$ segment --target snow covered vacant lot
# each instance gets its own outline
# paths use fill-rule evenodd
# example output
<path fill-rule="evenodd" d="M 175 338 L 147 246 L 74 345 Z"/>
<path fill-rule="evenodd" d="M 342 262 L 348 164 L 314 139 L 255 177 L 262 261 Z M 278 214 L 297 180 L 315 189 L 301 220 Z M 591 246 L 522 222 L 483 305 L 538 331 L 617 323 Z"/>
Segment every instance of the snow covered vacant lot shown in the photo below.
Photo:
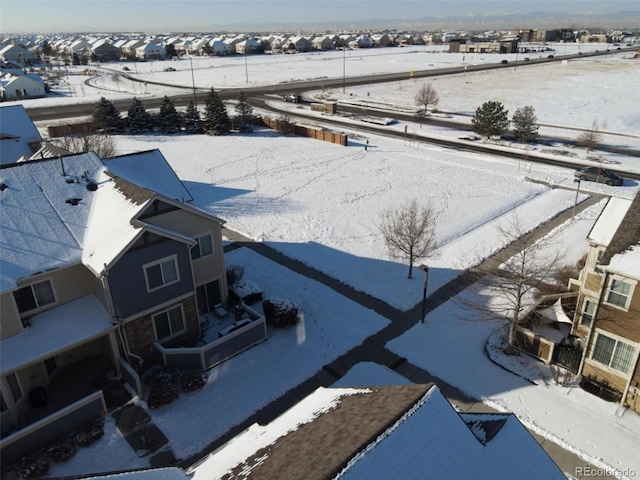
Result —
<path fill-rule="evenodd" d="M 427 261 L 430 267 L 429 293 L 500 247 L 494 223 L 508 219 L 514 210 L 531 229 L 574 204 L 575 192 L 549 188 L 527 180 L 527 176 L 573 187 L 573 171 L 479 154 L 462 153 L 416 143 L 371 136 L 368 151 L 364 151 L 362 140 L 355 137 L 347 148 L 261 130 L 251 135 L 217 137 L 195 136 L 117 136 L 119 154 L 158 147 L 193 194 L 196 204 L 225 219 L 229 227 L 258 240 L 404 310 L 420 301 L 422 284 L 419 276 L 412 281 L 406 279 L 406 264 L 389 260 L 377 227 L 381 211 L 416 197 L 420 203 L 430 203 L 440 214 L 437 228 L 438 248 Z M 386 324 L 383 318 L 336 298 L 314 283 L 303 283 L 298 277 L 243 249 L 229 254 L 227 262 L 247 265 L 247 278 L 258 282 L 267 294 L 298 299 L 305 316 L 305 328 L 281 337 L 272 333 L 268 341 L 213 370 L 206 389 L 153 413 L 153 419 L 166 434 L 178 456 L 191 454 L 222 433 L 229 425 L 242 419 L 348 348 Z M 640 428 L 637 416 L 629 413 L 619 420 L 606 403 L 577 391 L 559 392 L 545 384 L 532 388 L 487 361 L 481 348 L 497 325 L 460 323 L 455 317 L 455 305 L 446 305 L 388 347 L 466 391 L 498 407 L 514 410 L 522 421 L 598 465 L 640 470 L 634 447 L 640 442 Z M 601 86 L 602 77 L 588 69 L 576 76 L 576 83 L 552 81 L 568 65 L 556 64 L 538 68 L 550 69 L 544 76 L 550 91 L 536 78 L 536 90 L 517 83 L 510 94 L 541 95 L 516 105 L 533 104 L 541 121 L 563 113 L 558 122 L 573 126 L 591 126 L 592 113 L 616 105 L 612 113 L 606 113 L 608 126 L 633 124 L 639 100 L 638 88 L 623 87 L 627 95 L 622 103 Z M 94 450 L 80 452 L 70 463 L 55 467 L 50 474 L 58 476 L 110 469 L 117 455 L 124 469 L 145 465 L 145 460 L 136 458 L 110 423 L 107 434 Z M 557 231 L 558 244 L 571 247 L 571 262 L 587 250 L 584 238 L 598 211 L 591 209 Z M 272 372 L 270 366 L 281 354 L 282 342 L 292 348 L 292 356 L 300 362 L 291 378 L 281 375 L 277 382 L 262 382 L 256 390 L 243 371 Z M 484 81 L 461 85 L 449 93 L 438 84 L 441 100 L 454 102 L 461 88 L 499 91 L 505 76 L 516 73 L 509 68 L 481 76 Z M 613 188 L 584 184 L 580 189 L 631 197 L 638 190 L 637 182 L 627 181 L 623 187 Z M 592 421 L 587 429 L 583 420 L 559 421 L 572 410 L 604 419 Z M 411 103 L 415 83 L 406 82 L 405 100 L 381 97 L 382 102 Z M 449 109 L 470 112 L 482 102 L 471 98 Z M 608 85 L 629 84 L 626 75 L 608 75 Z M 591 107 L 574 115 L 579 100 L 589 99 Z M 208 83 L 203 70 L 195 70 L 198 86 Z M 183 67 L 184 82 L 189 86 L 191 73 Z M 109 99 L 127 94 L 102 91 Z M 244 64 L 238 63 L 235 69 L 243 77 Z M 201 425 L 185 432 L 184 423 Z M 637 77 L 638 63 L 628 63 Z M 362 87 L 360 98 L 374 90 Z M 229 392 L 236 392 L 240 402 L 229 398 Z M 83 99 L 77 96 L 65 99 L 74 103 Z M 637 158 L 623 158 L 620 162 L 637 162 Z M 579 61 L 597 65 L 600 59 Z M 569 95 L 579 87 L 584 95 Z M 163 79 L 179 72 L 161 73 Z M 106 76 L 104 86 L 115 86 Z M 115 452 L 104 460 L 104 451 Z M 627 119 L 618 123 L 612 116 Z M 222 405 L 220 412 L 210 406 Z M 485 386 L 482 379 L 493 379 Z"/>

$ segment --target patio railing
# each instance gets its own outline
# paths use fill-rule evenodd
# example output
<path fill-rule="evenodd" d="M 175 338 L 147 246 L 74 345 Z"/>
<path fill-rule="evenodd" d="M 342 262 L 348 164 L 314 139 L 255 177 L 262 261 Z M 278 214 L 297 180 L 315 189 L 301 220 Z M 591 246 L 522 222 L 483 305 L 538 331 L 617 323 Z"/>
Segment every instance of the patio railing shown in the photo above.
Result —
<path fill-rule="evenodd" d="M 11 465 L 24 456 L 49 444 L 61 438 L 80 427 L 105 415 L 107 411 L 105 400 L 102 391 L 97 391 L 77 401 L 38 421 L 27 426 L 4 438 L 0 442 L 0 453 L 3 465 Z"/>
<path fill-rule="evenodd" d="M 155 346 L 161 358 L 161 362 L 164 366 L 186 370 L 206 370 L 215 366 L 251 347 L 267 339 L 266 323 L 265 318 L 250 310 L 249 321 L 242 319 L 224 330 L 219 338 L 203 346 L 197 347 L 167 348 L 156 342 Z"/>

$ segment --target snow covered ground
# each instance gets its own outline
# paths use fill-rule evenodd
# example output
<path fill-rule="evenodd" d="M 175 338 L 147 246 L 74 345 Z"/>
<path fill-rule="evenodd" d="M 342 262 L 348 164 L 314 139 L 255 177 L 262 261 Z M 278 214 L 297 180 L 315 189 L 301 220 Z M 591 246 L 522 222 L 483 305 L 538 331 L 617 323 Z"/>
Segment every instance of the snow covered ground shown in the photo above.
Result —
<path fill-rule="evenodd" d="M 260 130 L 254 134 L 217 137 L 177 135 L 117 136 L 118 153 L 159 148 L 195 198 L 195 203 L 227 221 L 227 226 L 331 275 L 400 309 L 407 310 L 420 301 L 422 282 L 406 279 L 406 264 L 390 260 L 378 229 L 381 211 L 414 198 L 438 212 L 437 247 L 425 261 L 430 265 L 429 293 L 501 247 L 495 225 L 516 215 L 531 229 L 573 205 L 576 191 L 547 187 L 530 179 L 573 188 L 573 170 L 454 150 L 367 134 L 369 149 L 364 149 L 365 137 L 353 135 L 347 147 Z M 181 396 L 177 402 L 152 412 L 152 419 L 167 436 L 179 458 L 193 454 L 219 435 L 385 325 L 387 320 L 345 299 L 322 286 L 297 275 L 243 248 L 227 255 L 226 262 L 246 265 L 246 278 L 259 284 L 267 294 L 296 301 L 304 314 L 304 322 L 296 329 L 270 332 L 268 341 L 211 370 L 208 384 L 201 392 Z M 559 389 L 546 380 L 535 387 L 488 361 L 482 348 L 498 324 L 460 321 L 452 301 L 427 316 L 427 321 L 390 343 L 389 348 L 463 390 L 499 408 L 514 411 L 525 424 L 599 465 L 640 470 L 636 447 L 640 442 L 639 416 L 628 412 L 620 419 L 610 405 L 577 389 Z M 618 60 L 624 68 L 607 70 L 618 58 L 579 60 L 592 66 L 564 77 L 573 63 L 501 70 L 477 76 L 483 81 L 451 79 L 459 86 L 449 88 L 445 79 L 437 79 L 442 109 L 469 112 L 480 104 L 491 85 L 501 86 L 505 76 L 519 76 L 528 69 L 542 68 L 545 74 L 530 87 L 523 81 L 509 84 L 510 98 L 523 94 L 528 101 L 507 103 L 508 107 L 533 103 L 540 120 L 557 118 L 557 123 L 589 127 L 595 115 L 606 117 L 607 124 L 623 133 L 638 134 L 627 126 L 637 124 L 638 89 L 630 87 L 629 79 L 640 71 L 640 63 Z M 88 449 L 83 449 L 67 464 L 52 467 L 51 477 L 144 466 L 147 460 L 135 457 L 109 419 L 104 439 Z M 319 54 L 282 56 L 301 69 L 287 73 L 282 65 L 254 74 L 249 70 L 250 79 L 277 82 L 311 78 L 319 72 L 341 77 L 342 51 L 323 58 Z M 349 52 L 347 75 L 371 73 L 363 67 L 375 64 L 376 72 L 415 69 L 404 59 L 432 55 L 419 49 L 393 49 L 393 55 L 355 61 L 366 52 Z M 567 262 L 573 262 L 588 249 L 584 239 L 602 205 L 587 210 L 554 232 L 558 244 L 571 247 Z M 241 86 L 245 75 L 244 59 L 218 59 L 235 63 L 233 67 L 205 67 L 193 58 L 197 86 L 224 85 L 220 75 Z M 137 63 L 139 69 L 149 69 L 149 78 L 174 78 L 188 86 L 192 78 L 188 61 Z M 120 95 L 130 98 L 136 91 L 123 92 L 125 81 L 102 76 L 104 89 L 97 94 L 87 85 L 79 86 L 68 102 L 95 101 L 101 94 L 113 99 Z M 410 105 L 417 85 L 408 81 L 401 99 L 371 87 L 360 87 L 353 96 Z M 622 188 L 583 183 L 580 191 L 632 197 L 638 191 L 638 182 L 627 180 Z M 610 159 L 629 168 L 640 168 L 637 158 L 617 156 Z M 178 72 L 160 72 L 161 65 L 180 64 Z M 148 85 L 150 95 L 161 95 L 167 88 Z M 441 52 L 433 67 L 455 57 Z M 622 89 L 601 88 L 604 77 L 611 85 L 624 84 Z M 411 131 L 439 132 L 413 123 Z M 478 96 L 459 99 L 465 88 Z M 575 105 L 587 98 L 589 103 L 580 110 Z M 259 57 L 247 57 L 249 69 Z M 120 94 L 105 89 L 117 86 Z M 608 73 L 601 77 L 598 64 Z M 306 57 L 312 66 L 302 68 Z"/>

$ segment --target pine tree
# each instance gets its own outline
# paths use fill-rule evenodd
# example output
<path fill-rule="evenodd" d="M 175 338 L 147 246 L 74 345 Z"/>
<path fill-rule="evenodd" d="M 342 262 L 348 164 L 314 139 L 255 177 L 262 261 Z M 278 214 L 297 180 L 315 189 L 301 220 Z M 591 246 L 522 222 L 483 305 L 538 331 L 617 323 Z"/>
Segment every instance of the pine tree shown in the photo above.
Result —
<path fill-rule="evenodd" d="M 120 114 L 112 103 L 103 97 L 102 96 L 95 108 L 92 117 L 93 121 L 97 130 L 107 134 L 117 132 L 121 127 L 121 121 Z"/>
<path fill-rule="evenodd" d="M 537 118 L 534 110 L 532 106 L 526 106 L 516 110 L 512 118 L 513 132 L 517 139 L 522 142 L 531 142 L 535 141 L 538 135 L 538 131 Z"/>
<path fill-rule="evenodd" d="M 228 132 L 230 127 L 229 119 L 225 105 L 213 88 L 212 88 L 205 102 L 204 127 L 206 133 L 210 135 L 221 135 Z"/>
<path fill-rule="evenodd" d="M 193 102 L 190 102 L 186 110 L 185 117 L 184 116 L 185 124 L 185 131 L 188 133 L 202 133 L 203 131 L 202 120 L 201 120 L 199 111 L 196 108 Z"/>
<path fill-rule="evenodd" d="M 489 138 L 493 136 L 502 134 L 509 126 L 508 112 L 500 102 L 488 101 L 476 109 L 474 117 L 472 119 L 472 128 L 475 133 Z"/>
<path fill-rule="evenodd" d="M 146 133 L 152 130 L 152 122 L 151 115 L 146 110 L 143 104 L 135 96 L 134 99 L 128 110 L 128 121 L 130 130 L 132 134 L 141 134 Z"/>
<path fill-rule="evenodd" d="M 170 134 L 180 131 L 181 123 L 181 117 L 176 110 L 172 101 L 166 96 L 165 96 L 161 105 L 157 119 L 160 129 L 163 133 Z"/>
<path fill-rule="evenodd" d="M 239 132 L 246 133 L 253 132 L 253 108 L 247 103 L 247 99 L 243 91 L 240 91 L 238 102 L 235 107 L 237 128 Z"/>

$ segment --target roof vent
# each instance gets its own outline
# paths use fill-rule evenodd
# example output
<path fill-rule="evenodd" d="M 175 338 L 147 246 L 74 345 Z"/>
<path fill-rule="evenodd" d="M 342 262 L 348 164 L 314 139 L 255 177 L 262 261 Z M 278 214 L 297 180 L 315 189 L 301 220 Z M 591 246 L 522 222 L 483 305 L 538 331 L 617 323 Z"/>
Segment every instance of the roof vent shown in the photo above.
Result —
<path fill-rule="evenodd" d="M 3 191 L 7 189 L 9 187 L 3 182 L 1 182 L 0 185 L 0 191 Z"/>
<path fill-rule="evenodd" d="M 75 183 L 75 178 L 70 176 L 66 176 L 65 179 L 65 180 L 67 184 L 71 184 Z"/>
<path fill-rule="evenodd" d="M 86 186 L 86 188 L 87 190 L 92 192 L 97 190 L 98 186 L 95 182 L 91 181 L 89 181 Z"/>
<path fill-rule="evenodd" d="M 81 198 L 73 197 L 72 198 L 68 198 L 66 201 L 66 203 L 71 205 L 73 206 L 77 206 L 82 199 Z"/>

